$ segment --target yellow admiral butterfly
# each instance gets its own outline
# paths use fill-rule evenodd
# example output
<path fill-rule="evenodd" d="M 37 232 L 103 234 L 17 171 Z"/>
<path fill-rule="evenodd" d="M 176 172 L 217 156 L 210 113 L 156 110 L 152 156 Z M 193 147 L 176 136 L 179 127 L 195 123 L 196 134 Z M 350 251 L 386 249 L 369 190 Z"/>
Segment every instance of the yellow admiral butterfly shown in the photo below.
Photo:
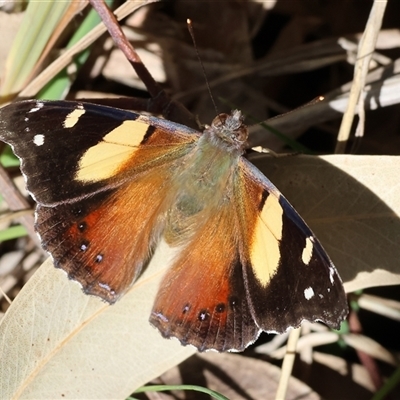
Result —
<path fill-rule="evenodd" d="M 243 157 L 248 133 L 240 111 L 218 115 L 202 133 L 176 123 L 119 109 L 85 103 L 61 101 L 25 101 L 6 106 L 0 110 L 0 139 L 9 144 L 21 161 L 21 169 L 30 193 L 37 203 L 36 228 L 44 247 L 52 256 L 55 266 L 66 271 L 69 277 L 81 284 L 85 293 L 98 296 L 113 304 L 131 287 L 148 263 L 161 239 L 179 251 L 158 292 L 150 317 L 151 324 L 158 328 L 164 337 L 177 337 L 183 345 L 191 344 L 200 350 L 241 351 L 256 340 L 261 331 L 280 333 L 297 326 L 304 320 L 321 321 L 334 328 L 338 327 L 347 314 L 347 303 L 341 280 L 333 264 L 317 239 L 299 215 L 271 182 Z"/>

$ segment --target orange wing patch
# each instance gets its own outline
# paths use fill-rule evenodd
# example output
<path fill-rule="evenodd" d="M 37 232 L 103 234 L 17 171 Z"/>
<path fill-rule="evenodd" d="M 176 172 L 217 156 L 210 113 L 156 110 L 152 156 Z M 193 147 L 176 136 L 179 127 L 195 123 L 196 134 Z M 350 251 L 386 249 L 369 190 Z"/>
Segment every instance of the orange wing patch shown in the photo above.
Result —
<path fill-rule="evenodd" d="M 242 350 L 257 338 L 259 330 L 255 325 L 247 304 L 238 246 L 238 241 L 235 230 L 237 226 L 234 216 L 235 212 L 230 205 L 226 205 L 205 222 L 194 235 L 167 273 L 157 296 L 150 319 L 151 323 L 158 328 L 165 337 L 177 337 L 183 345 L 192 344 L 201 351 L 212 349 L 219 351 L 234 350 Z"/>
<path fill-rule="evenodd" d="M 65 270 L 70 278 L 79 281 L 86 293 L 97 295 L 111 303 L 115 302 L 134 282 L 149 259 L 159 238 L 163 222 L 157 217 L 163 214 L 163 203 L 165 187 L 168 183 L 168 168 L 154 170 L 140 179 L 114 190 L 99 193 L 84 201 L 52 207 L 38 206 L 36 228 L 42 239 L 44 248 L 51 253 L 57 266 Z"/>

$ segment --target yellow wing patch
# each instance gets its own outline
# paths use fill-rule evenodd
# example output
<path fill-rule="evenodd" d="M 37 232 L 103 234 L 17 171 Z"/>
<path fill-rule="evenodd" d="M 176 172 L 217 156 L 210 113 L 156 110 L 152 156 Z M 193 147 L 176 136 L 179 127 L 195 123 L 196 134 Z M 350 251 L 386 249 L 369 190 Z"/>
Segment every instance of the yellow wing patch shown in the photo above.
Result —
<path fill-rule="evenodd" d="M 84 109 L 83 105 L 79 105 L 78 108 L 74 109 L 72 112 L 67 115 L 64 121 L 64 128 L 71 128 L 75 126 L 78 122 L 81 116 L 85 114 L 86 110 Z"/>
<path fill-rule="evenodd" d="M 106 135 L 100 143 L 88 149 L 79 162 L 79 168 L 77 174 L 76 179 L 85 182 L 100 181 L 111 177 L 115 175 L 121 166 L 125 164 L 133 155 L 137 150 L 147 131 L 148 127 L 147 123 L 131 120 L 127 120 Z"/>
<path fill-rule="evenodd" d="M 266 200 L 259 216 L 256 221 L 256 225 L 253 236 L 250 255 L 251 264 L 255 275 L 257 279 L 262 286 L 266 286 L 278 268 L 280 259 L 280 251 L 279 247 L 282 236 L 283 224 L 282 220 L 283 216 L 283 209 L 279 202 L 279 198 L 270 193 Z"/>
<path fill-rule="evenodd" d="M 312 258 L 313 252 L 313 246 L 314 248 L 313 242 L 313 238 L 311 237 L 307 237 L 306 240 L 306 244 L 303 250 L 302 255 L 302 260 L 305 265 L 308 265 L 310 262 Z"/>

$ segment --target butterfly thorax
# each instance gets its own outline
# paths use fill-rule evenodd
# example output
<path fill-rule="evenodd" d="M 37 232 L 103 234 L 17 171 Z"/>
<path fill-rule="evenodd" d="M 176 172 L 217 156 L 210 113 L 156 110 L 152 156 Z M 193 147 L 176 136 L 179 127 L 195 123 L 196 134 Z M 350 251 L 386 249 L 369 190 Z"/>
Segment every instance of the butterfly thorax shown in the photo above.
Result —
<path fill-rule="evenodd" d="M 195 231 L 212 215 L 218 212 L 226 203 L 231 201 L 233 194 L 233 179 L 240 157 L 243 152 L 247 137 L 247 129 L 243 122 L 243 118 L 240 111 L 233 111 L 231 115 L 221 114 L 214 119 L 211 126 L 207 127 L 197 142 L 192 151 L 188 153 L 183 162 L 183 168 L 178 168 L 173 180 L 175 196 L 170 203 L 167 214 L 164 236 L 169 244 L 176 245 L 188 240 Z"/>

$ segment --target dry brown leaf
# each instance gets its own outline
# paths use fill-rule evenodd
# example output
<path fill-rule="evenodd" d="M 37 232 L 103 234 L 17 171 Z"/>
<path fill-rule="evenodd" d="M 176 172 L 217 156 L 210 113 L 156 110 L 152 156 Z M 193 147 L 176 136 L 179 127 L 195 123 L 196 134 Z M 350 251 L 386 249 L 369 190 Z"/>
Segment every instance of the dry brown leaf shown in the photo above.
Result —
<path fill-rule="evenodd" d="M 183 382 L 182 380 L 190 376 L 190 382 L 217 391 L 230 399 L 241 400 L 257 399 L 270 400 L 275 399 L 276 392 L 281 370 L 277 367 L 267 362 L 235 354 L 224 354 L 208 353 L 195 356 L 186 361 L 178 368 L 172 369 L 160 377 L 163 384 L 179 384 Z M 313 400 L 320 399 L 320 396 L 316 393 L 304 383 L 295 378 L 291 377 L 289 383 L 286 399 L 303 399 Z M 209 395 L 203 397 L 196 392 L 186 391 L 184 397 L 178 396 L 186 400 L 210 399 Z M 167 398 L 160 395 L 161 399 Z"/>
<path fill-rule="evenodd" d="M 314 362 L 309 371 L 309 385 L 322 395 L 324 399 L 328 400 L 349 399 L 367 399 L 371 398 L 372 394 L 375 390 L 368 372 L 365 367 L 357 363 L 350 363 L 346 360 L 340 357 L 328 354 L 317 352 L 313 352 Z"/>

